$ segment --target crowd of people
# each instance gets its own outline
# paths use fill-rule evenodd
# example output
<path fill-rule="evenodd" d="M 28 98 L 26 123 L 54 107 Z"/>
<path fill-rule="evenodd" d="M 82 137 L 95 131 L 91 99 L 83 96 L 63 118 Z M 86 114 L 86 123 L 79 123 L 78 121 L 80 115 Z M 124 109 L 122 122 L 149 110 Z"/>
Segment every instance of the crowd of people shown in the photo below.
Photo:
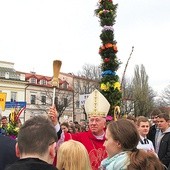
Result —
<path fill-rule="evenodd" d="M 151 120 L 143 116 L 135 117 L 131 115 L 126 118 L 121 118 L 115 121 L 106 122 L 106 117 L 109 111 L 110 105 L 104 96 L 97 90 L 96 90 L 90 94 L 85 103 L 85 109 L 88 116 L 88 122 L 82 120 L 80 123 L 71 121 L 59 123 L 58 118 L 58 113 L 54 106 L 50 107 L 49 111 L 47 116 L 36 116 L 28 120 L 21 126 L 16 140 L 10 138 L 1 133 L 0 138 L 0 148 L 2 148 L 0 154 L 0 170 L 18 170 L 23 169 L 25 170 L 42 169 L 75 170 L 155 170 L 162 170 L 166 169 L 170 170 L 170 118 L 168 114 L 155 110 L 151 113 Z"/>

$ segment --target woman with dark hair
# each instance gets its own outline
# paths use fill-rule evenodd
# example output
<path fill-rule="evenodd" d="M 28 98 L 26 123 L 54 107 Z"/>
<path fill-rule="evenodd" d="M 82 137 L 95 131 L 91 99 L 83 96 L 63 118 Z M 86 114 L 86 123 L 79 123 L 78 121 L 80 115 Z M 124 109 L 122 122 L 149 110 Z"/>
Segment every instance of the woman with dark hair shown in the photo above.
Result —
<path fill-rule="evenodd" d="M 70 133 L 76 133 L 76 131 L 75 126 L 71 125 L 70 124 L 68 131 Z"/>
<path fill-rule="evenodd" d="M 66 122 L 62 122 L 64 123 L 61 123 L 60 127 L 61 125 L 61 129 L 64 133 L 68 133 L 69 129 L 69 124 Z"/>
<path fill-rule="evenodd" d="M 100 170 L 152 170 L 164 170 L 164 167 L 157 157 L 152 153 L 148 153 L 142 150 L 137 149 L 136 147 L 138 143 L 140 138 L 137 130 L 135 124 L 128 120 L 124 119 L 120 119 L 120 120 L 109 123 L 106 130 L 106 136 L 105 134 L 106 140 L 104 144 L 104 145 L 108 154 L 108 157 L 101 162 Z"/>

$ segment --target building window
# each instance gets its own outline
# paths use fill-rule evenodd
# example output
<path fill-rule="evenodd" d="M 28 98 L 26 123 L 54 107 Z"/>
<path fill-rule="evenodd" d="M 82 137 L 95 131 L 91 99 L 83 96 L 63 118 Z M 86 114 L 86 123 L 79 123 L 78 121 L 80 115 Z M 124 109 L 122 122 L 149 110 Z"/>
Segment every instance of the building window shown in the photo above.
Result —
<path fill-rule="evenodd" d="M 64 98 L 64 107 L 67 107 L 68 105 L 68 99 L 66 98 Z"/>
<path fill-rule="evenodd" d="M 65 81 L 63 84 L 63 89 L 67 89 L 67 83 Z"/>
<path fill-rule="evenodd" d="M 79 108 L 79 101 L 76 101 L 76 108 Z"/>
<path fill-rule="evenodd" d="M 58 103 L 58 97 L 55 97 L 55 106 L 56 106 L 60 105 Z"/>
<path fill-rule="evenodd" d="M 63 84 L 59 84 L 59 88 L 63 89 Z"/>
<path fill-rule="evenodd" d="M 37 79 L 35 78 L 31 78 L 30 81 L 30 83 L 35 84 L 37 84 Z"/>
<path fill-rule="evenodd" d="M 36 95 L 31 95 L 31 104 L 35 104 L 36 99 Z"/>
<path fill-rule="evenodd" d="M 17 92 L 11 92 L 11 102 L 16 102 Z"/>
<path fill-rule="evenodd" d="M 41 101 L 44 106 L 46 103 L 46 96 L 41 96 Z"/>
<path fill-rule="evenodd" d="M 47 85 L 47 81 L 45 80 L 40 80 L 40 84 L 43 85 Z"/>

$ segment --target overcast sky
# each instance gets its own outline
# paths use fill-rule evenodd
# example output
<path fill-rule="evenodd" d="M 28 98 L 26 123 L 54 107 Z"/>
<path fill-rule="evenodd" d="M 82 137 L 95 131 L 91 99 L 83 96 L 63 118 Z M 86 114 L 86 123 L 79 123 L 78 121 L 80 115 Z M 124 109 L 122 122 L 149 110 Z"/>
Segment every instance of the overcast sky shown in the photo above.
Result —
<path fill-rule="evenodd" d="M 27 72 L 34 71 L 38 74 L 53 76 L 52 62 L 57 59 L 62 60 L 62 64 L 61 71 L 65 73 L 71 72 L 76 73 L 81 70 L 83 65 L 86 64 L 99 65 L 101 62 L 101 58 L 98 53 L 99 46 L 101 45 L 101 41 L 99 37 L 102 29 L 99 22 L 99 18 L 94 15 L 94 11 L 97 7 L 97 0 L 0 0 L 0 60 L 3 61 L 14 62 L 15 64 L 14 68 L 18 71 L 22 71 Z M 162 91 L 170 82 L 169 73 L 170 75 L 170 65 L 168 55 L 170 58 L 170 0 L 115 0 L 114 3 L 118 3 L 117 16 L 114 28 L 115 40 L 117 41 L 118 51 L 117 56 L 123 63 L 118 72 L 119 76 L 121 77 L 133 45 L 134 47 L 134 51 L 130 60 L 129 63 L 126 74 L 127 77 L 132 77 L 133 75 L 135 65 L 139 65 L 143 64 L 149 77 L 149 85 L 156 91 Z"/>

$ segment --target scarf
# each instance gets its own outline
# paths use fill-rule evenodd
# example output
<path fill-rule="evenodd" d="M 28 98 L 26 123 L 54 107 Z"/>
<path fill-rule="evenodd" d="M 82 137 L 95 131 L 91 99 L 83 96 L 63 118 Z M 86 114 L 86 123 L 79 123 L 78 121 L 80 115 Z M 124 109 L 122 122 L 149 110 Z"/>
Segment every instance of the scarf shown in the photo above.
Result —
<path fill-rule="evenodd" d="M 128 165 L 129 165 L 130 162 L 129 157 L 127 152 L 121 152 L 117 154 L 110 158 L 105 158 L 101 163 L 101 167 L 100 165 L 99 170 L 126 170 Z"/>

